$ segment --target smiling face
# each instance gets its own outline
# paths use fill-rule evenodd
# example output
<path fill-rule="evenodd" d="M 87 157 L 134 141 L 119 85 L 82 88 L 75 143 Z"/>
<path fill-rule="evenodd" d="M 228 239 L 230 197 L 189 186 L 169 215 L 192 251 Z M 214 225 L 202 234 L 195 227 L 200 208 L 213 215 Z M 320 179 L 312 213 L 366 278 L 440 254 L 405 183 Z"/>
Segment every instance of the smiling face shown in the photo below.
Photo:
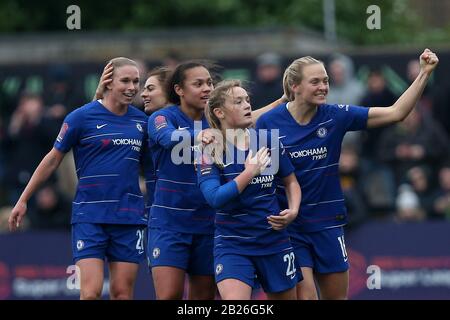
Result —
<path fill-rule="evenodd" d="M 241 87 L 232 87 L 226 97 L 224 106 L 220 108 L 223 111 L 217 115 L 221 117 L 222 127 L 227 128 L 245 129 L 252 125 L 252 120 L 250 100 L 246 90 Z"/>
<path fill-rule="evenodd" d="M 139 73 L 138 69 L 134 66 L 130 65 L 125 65 L 114 69 L 113 75 L 112 79 L 114 80 L 106 87 L 111 91 L 109 93 L 115 101 L 122 105 L 126 105 L 131 104 L 134 98 L 139 90 Z"/>
<path fill-rule="evenodd" d="M 180 97 L 181 104 L 185 104 L 187 107 L 204 110 L 207 104 L 209 97 L 210 93 L 213 89 L 213 82 L 209 72 L 206 68 L 201 66 L 196 66 L 198 67 L 191 68 L 185 71 L 185 77 L 182 85 L 175 85 L 175 91 Z"/>
<path fill-rule="evenodd" d="M 158 79 L 156 75 L 154 76 L 150 76 L 145 83 L 144 88 L 141 94 L 144 104 L 144 110 L 148 115 L 166 106 L 168 102 L 162 85 Z"/>
<path fill-rule="evenodd" d="M 306 104 L 315 106 L 320 105 L 326 103 L 326 97 L 328 93 L 329 89 L 328 75 L 322 63 L 318 63 L 305 66 L 302 71 L 303 75 L 301 82 L 293 85 L 293 90 L 295 94 L 295 98 Z"/>

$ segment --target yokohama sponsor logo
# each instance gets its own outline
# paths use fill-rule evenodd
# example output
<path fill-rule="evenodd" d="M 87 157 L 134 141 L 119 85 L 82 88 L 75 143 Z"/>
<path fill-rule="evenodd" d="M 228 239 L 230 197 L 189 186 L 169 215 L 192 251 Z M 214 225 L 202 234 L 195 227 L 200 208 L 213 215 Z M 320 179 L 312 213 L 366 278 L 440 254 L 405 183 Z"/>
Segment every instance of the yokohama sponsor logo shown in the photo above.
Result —
<path fill-rule="evenodd" d="M 125 145 L 137 146 L 141 147 L 142 145 L 142 141 L 138 139 L 129 139 L 123 138 L 125 139 L 112 139 L 113 145 L 118 146 L 123 145 L 127 146 Z"/>
<path fill-rule="evenodd" d="M 274 175 L 262 175 L 264 176 L 259 176 L 252 179 L 251 184 L 255 184 L 268 183 L 273 181 L 274 179 Z"/>
<path fill-rule="evenodd" d="M 291 158 L 297 158 L 309 156 L 314 156 L 327 154 L 327 148 L 325 147 L 321 147 L 323 148 L 318 148 L 302 150 L 299 151 L 289 152 Z"/>

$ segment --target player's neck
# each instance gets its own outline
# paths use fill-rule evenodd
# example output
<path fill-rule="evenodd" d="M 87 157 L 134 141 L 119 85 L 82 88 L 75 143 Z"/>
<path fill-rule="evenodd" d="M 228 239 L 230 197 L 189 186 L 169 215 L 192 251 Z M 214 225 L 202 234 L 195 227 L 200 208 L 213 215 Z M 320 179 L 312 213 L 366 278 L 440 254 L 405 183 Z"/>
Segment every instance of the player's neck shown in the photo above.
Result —
<path fill-rule="evenodd" d="M 117 101 L 113 100 L 109 95 L 107 95 L 100 101 L 104 107 L 113 113 L 120 116 L 126 114 L 128 109 L 128 105 L 126 105 L 122 104 Z"/>
<path fill-rule="evenodd" d="M 201 120 L 203 116 L 204 112 L 202 109 L 200 109 L 193 107 L 187 106 L 186 104 L 182 103 L 181 102 L 180 107 L 181 111 L 191 119 L 191 120 L 196 121 Z"/>
<path fill-rule="evenodd" d="M 297 122 L 302 125 L 307 125 L 312 119 L 316 113 L 318 108 L 318 106 L 316 105 L 312 105 L 299 102 L 294 100 L 294 101 L 288 103 L 288 110 L 292 116 L 296 121 Z"/>

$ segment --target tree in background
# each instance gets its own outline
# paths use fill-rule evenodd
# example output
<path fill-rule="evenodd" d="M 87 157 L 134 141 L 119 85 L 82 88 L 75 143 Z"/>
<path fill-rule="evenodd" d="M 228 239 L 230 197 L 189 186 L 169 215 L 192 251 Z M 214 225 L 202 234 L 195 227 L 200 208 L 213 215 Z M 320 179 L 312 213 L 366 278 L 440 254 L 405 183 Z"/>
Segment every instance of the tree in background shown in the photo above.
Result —
<path fill-rule="evenodd" d="M 323 0 L 214 0 L 163 0 L 134 0 L 115 0 L 114 2 L 81 0 L 75 3 L 82 9 L 82 31 L 138 31 L 156 29 L 177 29 L 189 27 L 303 27 L 319 32 L 323 31 Z M 421 10 L 414 0 L 335 0 L 337 33 L 338 40 L 345 40 L 362 45 L 399 43 L 403 44 L 446 43 L 450 40 L 450 21 L 442 28 L 427 26 Z M 2 0 L 0 4 L 0 31 L 5 33 L 47 31 L 66 31 L 66 8 L 75 1 L 69 0 L 56 1 L 46 0 L 35 2 L 24 0 Z M 366 25 L 367 15 L 366 10 L 369 5 L 378 5 L 381 10 L 381 30 L 367 30 Z M 441 0 L 440 4 L 445 10 L 446 4 Z M 435 6 L 434 10 L 439 11 L 439 6 Z"/>

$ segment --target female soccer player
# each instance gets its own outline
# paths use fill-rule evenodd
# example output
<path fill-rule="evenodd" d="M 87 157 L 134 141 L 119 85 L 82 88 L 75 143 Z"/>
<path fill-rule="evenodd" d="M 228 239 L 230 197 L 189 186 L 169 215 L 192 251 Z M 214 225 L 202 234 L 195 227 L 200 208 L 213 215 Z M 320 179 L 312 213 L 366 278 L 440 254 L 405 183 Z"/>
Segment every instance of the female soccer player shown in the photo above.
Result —
<path fill-rule="evenodd" d="M 166 82 L 172 71 L 166 67 L 156 67 L 149 73 L 142 92 L 141 97 L 144 104 L 144 112 L 148 115 L 169 105 L 165 89 Z M 151 157 L 146 157 L 144 160 L 144 164 L 145 172 L 144 172 L 147 196 L 146 209 L 149 211 L 153 201 L 156 179 Z M 107 85 L 112 81 L 112 75 L 114 68 L 112 64 L 108 63 L 104 69 L 99 82 L 94 99 L 102 99 Z"/>
<path fill-rule="evenodd" d="M 401 121 L 409 114 L 420 97 L 429 78 L 438 63 L 437 55 L 426 48 L 420 57 L 421 71 L 414 82 L 392 106 L 367 108 L 348 105 L 326 105 L 326 97 L 329 89 L 328 76 L 322 62 L 308 56 L 295 60 L 285 71 L 283 81 L 284 91 L 290 102 L 284 104 L 261 116 L 257 123 L 257 128 L 280 129 L 280 138 L 295 168 L 298 181 L 302 185 L 303 197 L 298 218 L 288 228 L 296 255 L 301 265 L 304 280 L 297 285 L 297 295 L 299 299 L 318 299 L 314 278 L 315 274 L 320 291 L 320 299 L 346 299 L 348 290 L 348 258 L 345 248 L 343 227 L 347 221 L 347 216 L 339 180 L 338 165 L 342 140 L 347 131 L 378 127 Z"/>
<path fill-rule="evenodd" d="M 178 65 L 168 80 L 166 91 L 170 101 L 176 104 L 154 112 L 149 119 L 149 139 L 157 175 L 157 180 L 149 224 L 148 253 L 157 299 L 183 299 L 185 273 L 190 274 L 188 299 L 215 299 L 215 290 L 212 255 L 214 211 L 206 202 L 197 185 L 193 159 L 194 147 L 193 143 L 194 121 L 201 121 L 203 127 L 208 126 L 204 114 L 204 110 L 213 86 L 212 79 L 206 65 L 195 60 Z M 177 161 L 172 155 L 187 157 L 187 161 Z M 177 150 L 181 142 L 183 149 Z"/>
<path fill-rule="evenodd" d="M 295 256 L 285 227 L 297 216 L 301 195 L 300 188 L 294 173 L 294 169 L 284 151 L 279 145 L 278 137 L 267 136 L 267 131 L 263 138 L 252 129 L 247 130 L 253 124 L 248 94 L 238 80 L 228 80 L 220 83 L 211 93 L 206 113 L 211 128 L 217 129 L 223 147 L 214 150 L 214 156 L 204 155 L 197 167 L 199 185 L 204 196 L 210 205 L 218 210 L 215 219 L 215 235 L 214 258 L 216 282 L 222 299 L 250 299 L 256 276 L 270 299 L 296 299 L 295 288 L 300 276 L 296 269 Z M 274 182 L 275 174 L 283 180 L 288 198 L 289 208 L 280 212 Z M 272 169 L 279 167 L 271 172 L 264 171 L 272 157 Z M 252 157 L 252 150 L 259 149 L 256 154 Z"/>
<path fill-rule="evenodd" d="M 194 157 L 194 121 L 200 121 L 201 128 L 209 128 L 204 112 L 213 84 L 207 65 L 198 61 L 189 61 L 178 65 L 166 83 L 166 93 L 169 101 L 176 104 L 160 110 L 152 114 L 149 119 L 149 139 L 157 175 L 157 182 L 149 225 L 148 252 L 156 293 L 158 299 L 179 299 L 183 298 L 185 273 L 190 274 L 189 299 L 213 299 L 215 295 L 213 256 L 214 211 L 207 203 L 197 185 L 197 179 L 193 163 Z M 257 111 L 260 113 L 269 110 L 279 103 L 275 102 Z M 178 161 L 184 156 L 186 161 Z M 171 156 L 176 155 L 177 160 Z"/>
<path fill-rule="evenodd" d="M 141 97 L 144 103 L 144 110 L 147 115 L 149 115 L 156 111 L 169 105 L 165 91 L 166 80 L 170 77 L 171 71 L 168 67 L 156 67 L 148 73 L 146 82 L 145 82 Z M 112 80 L 112 75 L 114 68 L 112 64 L 108 63 L 105 67 L 101 76 L 95 95 L 94 100 L 102 99 L 106 87 Z"/>
<path fill-rule="evenodd" d="M 166 67 L 158 67 L 151 70 L 149 74 L 144 86 L 141 96 L 144 102 L 144 111 L 149 115 L 156 111 L 169 105 L 167 96 L 165 92 L 166 82 L 170 77 L 172 71 Z"/>
<path fill-rule="evenodd" d="M 114 68 L 111 82 L 107 84 L 103 100 L 94 101 L 75 110 L 66 117 L 52 150 L 46 155 L 37 168 L 10 215 L 9 224 L 11 230 L 18 228 L 26 212 L 28 200 L 38 188 L 57 168 L 68 151 L 73 148 L 76 170 L 79 182 L 72 209 L 72 244 L 73 258 L 80 271 L 80 299 L 98 299 L 101 295 L 103 284 L 104 261 L 107 257 L 110 274 L 110 295 L 112 299 L 131 299 L 139 263 L 144 257 L 144 230 L 147 224 L 143 198 L 138 183 L 140 164 L 147 153 L 147 116 L 142 112 L 130 105 L 139 89 L 139 74 L 135 61 L 123 57 L 110 60 Z"/>

